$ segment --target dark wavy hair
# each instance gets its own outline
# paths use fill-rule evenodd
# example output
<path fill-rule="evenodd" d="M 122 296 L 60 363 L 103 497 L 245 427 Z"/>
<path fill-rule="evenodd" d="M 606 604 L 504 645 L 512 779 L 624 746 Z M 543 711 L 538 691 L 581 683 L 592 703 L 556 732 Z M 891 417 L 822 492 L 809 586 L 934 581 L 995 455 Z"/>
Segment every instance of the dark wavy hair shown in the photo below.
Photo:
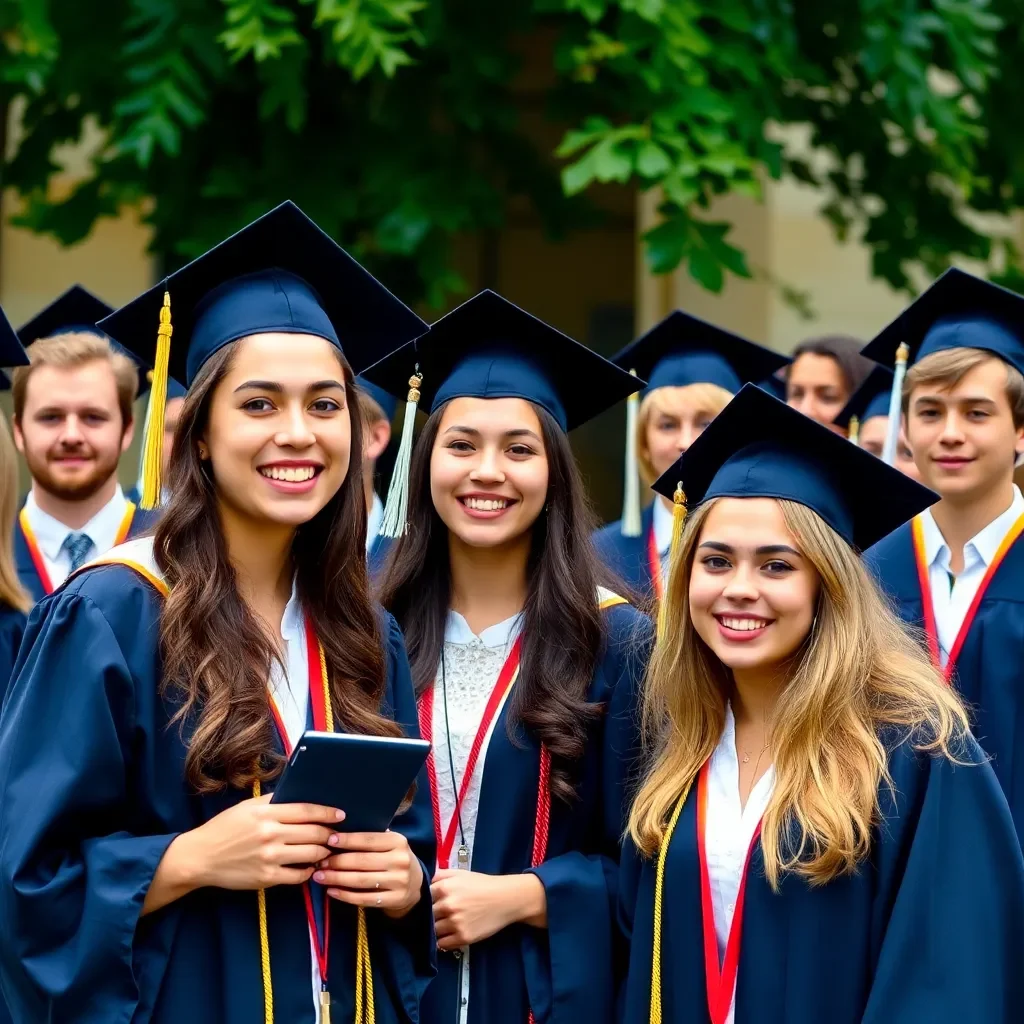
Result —
<path fill-rule="evenodd" d="M 860 353 L 864 343 L 851 336 L 836 334 L 810 338 L 797 345 L 792 354 L 791 367 L 801 355 L 810 354 L 831 358 L 839 368 L 845 384 L 847 397 L 851 396 L 860 386 L 871 372 L 875 364 Z"/>
<path fill-rule="evenodd" d="M 601 705 L 588 702 L 587 693 L 606 642 L 606 630 L 595 594 L 600 583 L 621 590 L 621 586 L 602 568 L 590 540 L 596 522 L 566 435 L 546 411 L 534 405 L 541 427 L 550 473 L 546 506 L 533 525 L 522 636 L 521 671 L 509 702 L 508 727 L 511 740 L 519 723 L 548 748 L 552 759 L 551 792 L 566 803 L 575 797 L 574 765 L 583 756 L 588 724 L 602 713 Z M 434 508 L 430 488 L 430 461 L 445 406 L 430 415 L 414 449 L 410 470 L 408 531 L 392 548 L 379 586 L 380 600 L 402 626 L 417 694 L 432 686 L 441 654 L 451 594 L 448 530 Z"/>
<path fill-rule="evenodd" d="M 198 443 L 208 423 L 211 397 L 228 370 L 238 342 L 224 348 L 204 364 L 185 399 L 175 438 L 169 473 L 171 497 L 155 531 L 155 556 L 170 588 L 160 623 L 164 694 L 180 702 L 173 720 L 191 733 L 185 768 L 187 781 L 201 794 L 229 787 L 245 788 L 279 773 L 283 760 L 274 753 L 267 681 L 278 649 L 240 595 L 220 524 L 215 486 L 209 464 L 199 458 Z M 291 547 L 298 595 L 325 650 L 335 721 L 343 730 L 371 735 L 401 736 L 399 725 L 378 713 L 385 686 L 385 661 L 378 610 L 371 599 L 365 559 L 366 512 L 361 479 L 361 422 L 353 373 L 340 353 L 351 425 L 351 450 L 345 482 L 315 517 L 298 528 Z"/>

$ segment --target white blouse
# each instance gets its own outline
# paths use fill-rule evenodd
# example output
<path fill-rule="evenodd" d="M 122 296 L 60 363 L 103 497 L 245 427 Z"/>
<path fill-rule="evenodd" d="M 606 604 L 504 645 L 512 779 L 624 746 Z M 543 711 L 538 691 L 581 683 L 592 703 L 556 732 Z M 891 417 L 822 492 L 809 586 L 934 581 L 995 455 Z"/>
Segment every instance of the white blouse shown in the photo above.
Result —
<path fill-rule="evenodd" d="M 455 811 L 457 793 L 462 784 L 470 752 L 486 706 L 507 657 L 521 630 L 522 615 L 518 614 L 492 626 L 475 635 L 461 614 L 450 610 L 447 620 L 443 654 L 435 675 L 432 726 L 434 761 L 441 835 L 446 834 Z M 456 831 L 449 867 L 459 868 L 457 851 L 463 843 L 468 849 L 468 864 L 471 868 L 483 773 L 489 744 L 501 714 L 501 704 L 485 736 L 460 812 L 461 830 Z M 469 998 L 469 947 L 461 951 L 459 1024 L 467 1024 Z"/>
<path fill-rule="evenodd" d="M 309 699 L 309 671 L 304 619 L 294 583 L 292 593 L 284 611 L 281 624 L 284 670 L 278 660 L 272 661 L 269 688 L 288 738 L 290 747 L 294 747 L 306 729 Z M 315 1010 L 315 1024 L 321 1024 L 320 1004 L 321 980 L 312 932 L 310 938 L 310 954 L 312 978 L 312 997 Z"/>
<path fill-rule="evenodd" d="M 707 807 L 705 827 L 706 853 L 720 963 L 724 956 L 747 852 L 755 831 L 769 804 L 775 780 L 774 767 L 770 766 L 753 788 L 744 807 L 740 806 L 739 769 L 735 738 L 735 721 L 732 710 L 728 705 L 724 730 L 711 759 L 708 777 Z M 735 1024 L 735 991 L 725 1023 Z"/>

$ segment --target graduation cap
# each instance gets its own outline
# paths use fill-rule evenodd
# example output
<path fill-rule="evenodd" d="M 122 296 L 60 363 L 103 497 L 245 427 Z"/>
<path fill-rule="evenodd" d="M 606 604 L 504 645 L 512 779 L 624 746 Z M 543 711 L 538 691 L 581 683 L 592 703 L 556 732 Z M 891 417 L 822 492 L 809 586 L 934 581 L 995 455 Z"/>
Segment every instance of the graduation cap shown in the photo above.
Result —
<path fill-rule="evenodd" d="M 145 438 L 144 509 L 158 501 L 165 390 L 168 376 L 191 384 L 202 365 L 216 353 L 236 340 L 258 333 L 301 334 L 319 336 L 342 350 L 355 373 L 426 330 L 426 325 L 312 221 L 290 200 L 276 207 L 101 321 L 99 327 L 154 367 L 154 412 Z"/>
<path fill-rule="evenodd" d="M 703 383 L 716 385 L 734 395 L 745 383 L 774 379 L 775 372 L 791 363 L 790 358 L 680 310 L 676 310 L 611 358 L 614 363 L 647 381 L 646 392 L 665 387 L 680 387 Z M 639 398 L 636 394 L 627 405 L 625 453 L 624 497 L 621 532 L 625 536 L 639 536 L 641 531 L 640 491 L 636 449 Z"/>
<path fill-rule="evenodd" d="M 1024 296 L 953 267 L 945 272 L 862 350 L 863 355 L 895 371 L 890 409 L 896 412 L 890 419 L 883 459 L 891 464 L 895 456 L 900 424 L 900 400 L 907 366 L 938 351 L 960 348 L 974 348 L 989 352 L 1024 373 Z"/>
<path fill-rule="evenodd" d="M 29 358 L 17 334 L 12 327 L 1 306 L 0 308 L 0 366 L 11 368 L 29 364 Z M 11 386 L 5 375 L 8 384 L 0 390 L 6 390 Z"/>
<path fill-rule="evenodd" d="M 527 400 L 546 410 L 564 431 L 572 430 L 640 388 L 644 382 L 490 290 L 484 290 L 436 322 L 425 335 L 399 349 L 364 372 L 365 377 L 396 396 L 406 396 L 407 402 L 402 437 L 381 531 L 384 536 L 399 536 L 405 530 L 408 468 L 416 406 L 422 401 L 432 412 L 455 397 L 499 398 L 514 397 Z"/>
<path fill-rule="evenodd" d="M 388 421 L 393 420 L 398 408 L 398 398 L 368 380 L 360 374 L 356 381 L 358 388 L 379 407 Z"/>
<path fill-rule="evenodd" d="M 842 437 L 752 385 L 747 384 L 653 488 L 691 510 L 703 501 L 721 497 L 766 497 L 794 501 L 811 509 L 854 548 L 863 551 L 938 500 L 938 495 Z"/>
<path fill-rule="evenodd" d="M 895 372 L 881 366 L 875 366 L 860 386 L 853 394 L 839 414 L 834 418 L 834 424 L 847 430 L 849 440 L 857 444 L 860 426 L 868 420 L 880 416 L 889 416 L 891 391 Z"/>
<path fill-rule="evenodd" d="M 138 384 L 136 398 L 142 398 L 150 389 L 151 372 L 148 365 L 134 352 L 110 338 L 96 324 L 114 311 L 112 307 L 79 284 L 75 284 L 42 309 L 17 331 L 22 344 L 27 346 L 38 340 L 72 332 L 83 332 L 95 334 L 110 341 L 115 350 L 131 359 L 138 372 Z"/>

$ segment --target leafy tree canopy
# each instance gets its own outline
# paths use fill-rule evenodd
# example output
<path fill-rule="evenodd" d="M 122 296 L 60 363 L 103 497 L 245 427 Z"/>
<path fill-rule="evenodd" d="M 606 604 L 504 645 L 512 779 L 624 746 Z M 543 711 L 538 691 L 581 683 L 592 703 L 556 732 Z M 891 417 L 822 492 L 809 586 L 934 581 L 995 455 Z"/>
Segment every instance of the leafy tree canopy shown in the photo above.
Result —
<path fill-rule="evenodd" d="M 18 222 L 70 244 L 84 238 L 97 218 L 147 198 L 155 249 L 168 266 L 180 265 L 276 202 L 290 197 L 408 298 L 440 303 L 463 286 L 451 265 L 454 235 L 500 227 L 511 203 L 528 204 L 553 237 L 594 224 L 601 215 L 588 196 L 597 183 L 660 191 L 662 221 L 646 235 L 647 258 L 658 273 L 683 264 L 700 284 L 717 291 L 727 274 L 748 275 L 744 253 L 729 242 L 729 226 L 707 211 L 714 197 L 730 193 L 759 197 L 764 179 L 788 172 L 822 189 L 823 211 L 841 235 L 863 223 L 877 274 L 902 288 L 913 260 L 934 272 L 962 253 L 1013 273 L 1016 250 L 977 231 L 975 214 L 1015 209 L 1024 188 L 1024 143 L 1016 106 L 1024 86 L 1024 21 L 1018 0 L 418 0 L 0 0 L 0 114 L 14 103 L 21 130 L 2 174 L 26 201 Z M 81 140 L 86 123 L 104 129 L 85 176 L 69 194 L 51 189 L 56 147 Z M 556 150 L 527 126 L 539 110 L 562 134 Z M 779 127 L 802 125 L 810 146 L 793 153 L 780 144 Z"/>

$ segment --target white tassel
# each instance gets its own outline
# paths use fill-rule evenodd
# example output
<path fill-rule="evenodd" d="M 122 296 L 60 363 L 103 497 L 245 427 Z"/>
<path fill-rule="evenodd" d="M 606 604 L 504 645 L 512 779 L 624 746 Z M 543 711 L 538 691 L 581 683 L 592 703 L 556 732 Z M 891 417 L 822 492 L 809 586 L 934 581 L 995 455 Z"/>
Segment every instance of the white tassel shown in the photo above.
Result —
<path fill-rule="evenodd" d="M 423 379 L 416 366 L 416 371 L 409 381 L 410 388 L 405 409 L 401 438 L 384 511 L 380 534 L 385 537 L 398 538 L 405 533 L 407 525 L 409 478 L 410 467 L 414 436 L 416 412 L 420 398 L 420 385 Z"/>
<path fill-rule="evenodd" d="M 638 393 L 633 393 L 627 398 L 626 417 L 626 434 L 624 476 L 624 492 L 621 522 L 621 535 L 628 537 L 637 537 L 641 535 L 642 527 L 640 500 L 640 485 L 637 456 L 637 429 L 640 397 Z M 630 373 L 635 377 L 637 372 L 631 369 Z"/>
<path fill-rule="evenodd" d="M 904 380 L 906 375 L 909 356 L 909 348 L 906 343 L 901 343 L 897 350 L 894 377 L 890 398 L 886 439 L 884 444 L 882 458 L 885 463 L 892 466 L 895 460 L 901 426 L 902 406 L 902 393 Z"/>

